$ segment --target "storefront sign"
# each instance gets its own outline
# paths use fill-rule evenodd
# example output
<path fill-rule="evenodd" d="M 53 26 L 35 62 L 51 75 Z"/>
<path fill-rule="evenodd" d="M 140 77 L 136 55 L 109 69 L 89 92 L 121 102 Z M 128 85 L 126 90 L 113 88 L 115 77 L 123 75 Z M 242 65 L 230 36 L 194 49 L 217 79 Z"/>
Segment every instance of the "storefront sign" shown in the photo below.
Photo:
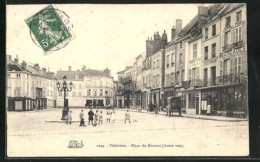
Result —
<path fill-rule="evenodd" d="M 247 48 L 247 46 L 245 45 L 240 48 L 234 49 L 223 53 L 223 57 L 229 56 L 243 52 L 245 52 Z"/>

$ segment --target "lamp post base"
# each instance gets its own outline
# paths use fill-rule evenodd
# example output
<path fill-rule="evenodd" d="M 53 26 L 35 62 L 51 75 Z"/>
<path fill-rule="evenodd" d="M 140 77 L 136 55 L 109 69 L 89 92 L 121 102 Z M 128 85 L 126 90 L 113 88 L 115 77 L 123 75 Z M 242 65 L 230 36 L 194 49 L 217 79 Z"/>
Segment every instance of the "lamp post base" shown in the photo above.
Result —
<path fill-rule="evenodd" d="M 62 116 L 61 120 L 67 120 L 68 118 L 68 110 L 62 110 Z"/>

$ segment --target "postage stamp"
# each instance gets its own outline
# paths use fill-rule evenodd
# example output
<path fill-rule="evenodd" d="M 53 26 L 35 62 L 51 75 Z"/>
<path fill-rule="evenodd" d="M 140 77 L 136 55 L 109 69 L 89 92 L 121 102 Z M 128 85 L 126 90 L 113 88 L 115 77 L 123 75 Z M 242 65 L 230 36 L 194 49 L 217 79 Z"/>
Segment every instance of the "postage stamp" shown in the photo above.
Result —
<path fill-rule="evenodd" d="M 40 11 L 27 19 L 25 21 L 28 26 L 30 30 L 30 35 L 33 41 L 37 46 L 41 47 L 44 51 L 44 52 L 55 51 L 65 47 L 70 41 L 72 37 L 72 33 L 71 30 L 73 26 L 70 22 L 69 17 L 66 13 L 60 10 L 53 7 L 53 5 L 50 5 Z"/>

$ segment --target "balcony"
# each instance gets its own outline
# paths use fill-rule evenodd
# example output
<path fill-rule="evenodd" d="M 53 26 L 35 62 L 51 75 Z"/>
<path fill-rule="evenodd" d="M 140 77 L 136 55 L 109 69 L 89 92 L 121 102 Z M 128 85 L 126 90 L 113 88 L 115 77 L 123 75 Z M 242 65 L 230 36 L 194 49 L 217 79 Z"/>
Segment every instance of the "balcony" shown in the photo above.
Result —
<path fill-rule="evenodd" d="M 217 57 L 214 57 L 208 60 L 204 60 L 204 65 L 208 65 L 216 62 L 217 61 Z"/>
<path fill-rule="evenodd" d="M 234 49 L 235 48 L 239 48 L 243 47 L 243 41 L 240 41 L 233 44 Z"/>
<path fill-rule="evenodd" d="M 207 80 L 203 80 L 202 85 L 202 87 L 208 87 L 222 85 L 227 85 L 239 83 L 245 83 L 246 81 L 246 75 L 243 73 L 239 73 L 241 74 L 232 74 L 220 76 L 218 76 L 215 78 L 208 78 Z"/>
<path fill-rule="evenodd" d="M 202 80 L 200 79 L 196 79 L 194 80 L 182 81 L 182 86 L 187 89 L 187 88 L 192 87 L 201 87 L 202 85 Z"/>
<path fill-rule="evenodd" d="M 115 95 L 118 96 L 122 96 L 123 95 L 123 91 L 116 91 Z"/>
<path fill-rule="evenodd" d="M 132 77 L 130 76 L 126 76 L 128 77 L 122 78 L 122 84 L 125 84 L 132 81 Z"/>
<path fill-rule="evenodd" d="M 228 44 L 230 45 L 224 45 L 226 46 L 222 47 L 224 52 L 232 50 L 232 44 Z"/>

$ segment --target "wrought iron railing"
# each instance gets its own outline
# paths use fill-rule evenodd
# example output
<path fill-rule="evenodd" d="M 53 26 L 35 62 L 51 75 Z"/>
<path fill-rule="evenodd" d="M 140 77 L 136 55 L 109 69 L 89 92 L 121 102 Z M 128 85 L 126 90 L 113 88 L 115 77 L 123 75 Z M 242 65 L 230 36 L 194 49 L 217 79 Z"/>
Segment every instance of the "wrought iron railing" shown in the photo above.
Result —
<path fill-rule="evenodd" d="M 202 80 L 202 87 L 207 87 L 221 85 L 233 84 L 240 83 L 244 83 L 246 80 L 246 75 L 243 73 L 240 73 L 236 74 L 231 74 L 220 76 L 218 76 L 214 78 L 210 78 Z"/>

